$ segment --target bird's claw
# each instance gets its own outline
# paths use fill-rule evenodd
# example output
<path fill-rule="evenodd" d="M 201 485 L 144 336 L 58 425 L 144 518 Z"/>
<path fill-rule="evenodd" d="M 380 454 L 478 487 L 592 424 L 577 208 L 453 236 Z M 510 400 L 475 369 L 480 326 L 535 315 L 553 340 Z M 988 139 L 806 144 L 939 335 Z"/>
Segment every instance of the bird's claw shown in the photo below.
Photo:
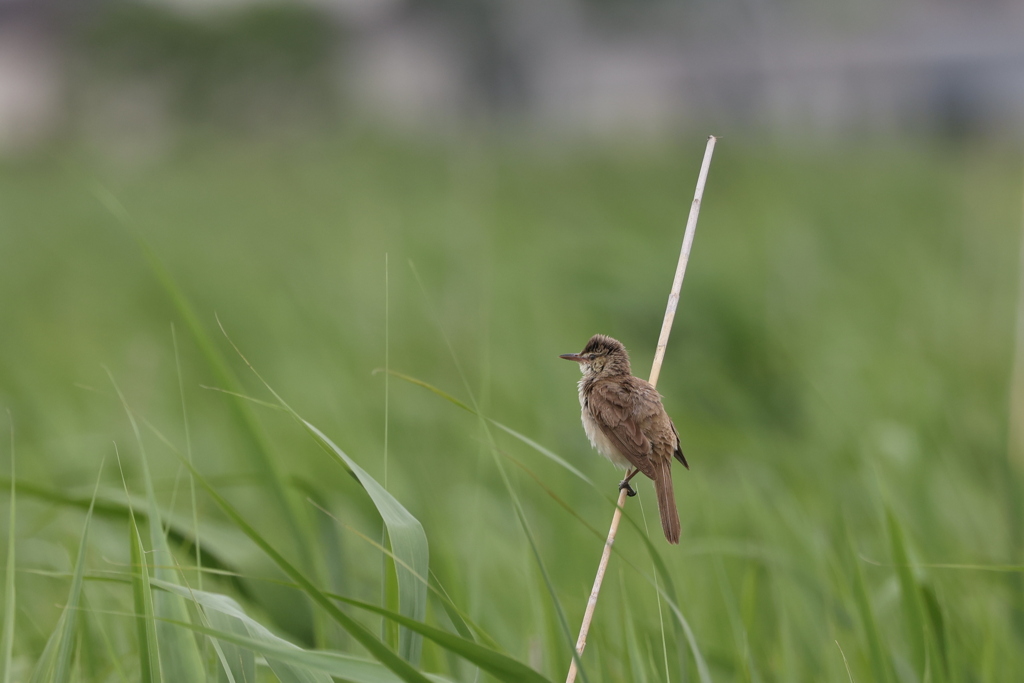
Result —
<path fill-rule="evenodd" d="M 619 491 L 624 490 L 627 492 L 627 496 L 632 497 L 637 495 L 634 489 L 629 484 L 628 480 L 625 480 L 619 483 Z"/>

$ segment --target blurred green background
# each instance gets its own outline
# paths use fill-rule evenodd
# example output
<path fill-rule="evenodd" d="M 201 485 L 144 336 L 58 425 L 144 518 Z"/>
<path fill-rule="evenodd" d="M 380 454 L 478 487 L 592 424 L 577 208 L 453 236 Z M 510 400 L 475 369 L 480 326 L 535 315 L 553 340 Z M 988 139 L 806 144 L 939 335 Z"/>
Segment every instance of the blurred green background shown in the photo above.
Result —
<path fill-rule="evenodd" d="M 575 368 L 557 358 L 601 331 L 625 342 L 639 376 L 648 374 L 707 133 L 721 133 L 659 388 L 693 470 L 674 473 L 684 539 L 678 548 L 663 543 L 649 481 L 629 504 L 616 547 L 583 664 L 589 681 L 701 680 L 696 656 L 649 579 L 656 573 L 639 529 L 648 528 L 711 677 L 721 681 L 858 680 L 1002 681 L 1024 664 L 1022 456 L 1010 443 L 1021 221 L 1020 150 L 982 136 L 866 135 L 811 142 L 750 127 L 682 131 L 656 140 L 624 136 L 555 141 L 524 126 L 466 126 L 458 135 L 418 135 L 357 116 L 335 123 L 330 102 L 304 100 L 295 126 L 240 125 L 232 112 L 260 113 L 263 104 L 216 106 L 220 83 L 246 81 L 232 69 L 208 76 L 222 54 L 277 54 L 257 40 L 264 25 L 255 20 L 234 44 L 219 34 L 205 43 L 195 64 L 156 52 L 158 65 L 176 64 L 187 110 L 174 113 L 173 136 L 154 146 L 102 146 L 71 123 L 48 142 L 0 161 L 0 405 L 10 411 L 11 446 L 0 447 L 4 469 L 15 459 L 17 572 L 11 680 L 28 680 L 65 605 L 92 483 L 100 476 L 100 502 L 124 501 L 114 444 L 132 496 L 145 494 L 139 449 L 107 370 L 143 424 L 142 437 L 163 515 L 191 525 L 191 485 L 179 455 L 190 449 L 198 469 L 272 545 L 300 565 L 311 554 L 324 588 L 367 602 L 390 604 L 380 516 L 360 485 L 283 412 L 252 404 L 275 465 L 268 468 L 193 331 L 158 276 L 164 266 L 250 397 L 273 401 L 217 327 L 296 411 L 327 434 L 421 522 L 430 545 L 430 569 L 455 602 L 512 656 L 555 681 L 567 670 L 571 645 L 558 618 L 558 600 L 574 640 L 612 512 L 618 473 L 590 449 L 579 421 Z M 366 656 L 366 650 L 280 581 L 283 575 L 200 489 L 195 503 L 205 558 L 240 577 L 206 575 L 203 589 L 232 595 L 259 622 L 293 643 Z M 94 518 L 84 553 L 86 578 L 71 680 L 141 680 L 131 587 L 101 578 L 131 565 L 125 514 L 114 506 Z M 269 23 L 297 30 L 299 46 L 252 68 L 264 85 L 284 63 L 305 75 L 280 77 L 295 91 L 322 93 L 316 27 L 286 13 Z M 76 37 L 89 67 L 75 86 L 81 98 L 125 64 L 133 33 L 110 19 Z M 423 387 L 378 371 L 386 366 L 443 390 L 560 455 L 597 484 L 593 488 L 522 441 L 484 423 Z M 453 680 L 492 680 L 442 647 L 426 642 L 420 667 Z M 537 544 L 536 558 L 497 465 L 504 466 Z M 290 526 L 267 477 L 291 494 L 301 532 Z M 171 535 L 177 562 L 194 566 L 192 543 Z M 448 616 L 431 597 L 426 622 L 452 631 Z M 211 655 L 204 664 L 211 680 L 225 675 Z M 381 619 L 352 612 L 375 634 Z"/>

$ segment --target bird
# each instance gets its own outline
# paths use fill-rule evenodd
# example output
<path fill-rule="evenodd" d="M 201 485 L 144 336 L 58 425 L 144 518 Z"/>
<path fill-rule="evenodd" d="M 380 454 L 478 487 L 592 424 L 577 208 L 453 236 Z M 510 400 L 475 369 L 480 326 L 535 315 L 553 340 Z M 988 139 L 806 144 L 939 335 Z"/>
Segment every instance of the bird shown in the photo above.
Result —
<path fill-rule="evenodd" d="M 592 337 L 580 353 L 561 354 L 561 358 L 577 362 L 583 375 L 578 384 L 581 417 L 585 432 L 594 448 L 616 466 L 627 470 L 634 468 L 618 486 L 630 496 L 636 495 L 628 481 L 640 471 L 654 482 L 663 531 L 669 543 L 678 545 L 680 534 L 680 523 L 675 501 L 671 471 L 673 457 L 689 470 L 688 463 L 681 449 L 678 431 L 663 407 L 661 396 L 650 383 L 632 374 L 628 354 L 623 344 L 612 337 L 599 334 Z"/>

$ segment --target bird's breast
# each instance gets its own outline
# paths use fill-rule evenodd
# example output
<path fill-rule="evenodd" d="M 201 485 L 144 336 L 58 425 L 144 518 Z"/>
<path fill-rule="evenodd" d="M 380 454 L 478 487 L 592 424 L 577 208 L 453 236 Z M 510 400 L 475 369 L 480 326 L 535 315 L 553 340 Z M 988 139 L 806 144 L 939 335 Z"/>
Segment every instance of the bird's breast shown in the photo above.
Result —
<path fill-rule="evenodd" d="M 580 400 L 583 404 L 582 418 L 583 422 L 583 428 L 595 450 L 610 461 L 613 466 L 629 469 L 631 464 L 604 433 L 601 427 L 590 413 L 585 397 L 581 394 Z"/>

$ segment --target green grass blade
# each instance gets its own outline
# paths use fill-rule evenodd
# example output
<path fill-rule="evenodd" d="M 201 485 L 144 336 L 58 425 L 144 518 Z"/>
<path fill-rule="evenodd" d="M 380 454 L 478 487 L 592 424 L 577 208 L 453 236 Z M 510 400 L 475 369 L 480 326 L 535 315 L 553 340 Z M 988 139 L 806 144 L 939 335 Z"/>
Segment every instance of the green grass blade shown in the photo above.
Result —
<path fill-rule="evenodd" d="M 320 672 L 349 683 L 400 683 L 404 679 L 396 676 L 394 672 L 377 662 L 345 654 L 321 650 L 305 650 L 280 638 L 263 639 L 210 628 L 191 623 L 179 622 L 177 625 L 207 636 L 236 644 L 241 647 L 248 648 L 258 653 L 268 660 L 283 662 L 310 673 Z M 423 675 L 424 683 L 452 683 L 450 679 L 432 674 Z M 297 679 L 281 679 L 291 681 Z"/>
<path fill-rule="evenodd" d="M 503 424 L 491 418 L 485 418 L 492 424 L 538 452 L 592 486 L 595 486 L 592 480 L 572 465 L 552 451 L 533 440 Z"/>
<path fill-rule="evenodd" d="M 81 599 L 85 562 L 85 557 L 88 544 L 89 528 L 92 516 L 92 508 L 87 514 L 79 547 L 79 552 L 74 571 L 70 593 L 65 608 L 66 618 L 64 622 L 54 664 L 53 679 L 54 683 L 66 683 L 71 678 L 72 657 L 76 640 L 77 616 Z M 99 486 L 100 476 L 98 474 L 94 495 Z M 102 473 L 102 462 L 99 471 Z"/>
<path fill-rule="evenodd" d="M 438 588 L 439 595 L 435 596 L 438 602 L 456 630 L 463 638 L 476 642 L 477 638 L 472 629 L 449 597 Z M 493 644 L 487 643 L 493 646 Z"/>
<path fill-rule="evenodd" d="M 2 674 L 0 682 L 5 683 L 10 683 L 13 645 L 16 597 L 15 588 L 15 572 L 16 566 L 15 557 L 16 519 L 14 458 L 13 429 L 12 427 L 11 468 L 11 483 L 8 544 L 6 566 L 4 597 L 3 629 L 0 641 L 0 670 Z"/>
<path fill-rule="evenodd" d="M 422 387 L 468 412 L 478 416 L 477 411 L 459 399 L 435 386 L 416 378 L 394 370 L 387 370 L 388 374 L 392 375 L 412 384 Z"/>
<path fill-rule="evenodd" d="M 154 581 L 155 585 L 166 591 L 176 594 L 200 606 L 212 629 L 290 648 L 298 647 L 275 635 L 260 623 L 248 616 L 236 601 L 225 595 L 198 590 L 189 589 L 170 583 Z M 231 668 L 230 672 L 237 683 L 255 680 L 255 660 L 252 649 L 244 647 L 230 640 L 218 639 Z M 321 672 L 313 671 L 276 659 L 270 654 L 263 653 L 275 673 L 281 681 L 311 681 L 330 683 L 330 679 Z"/>
<path fill-rule="evenodd" d="M 869 658 L 874 679 L 877 683 L 888 683 L 892 678 L 891 665 L 883 647 L 875 616 L 859 559 L 851 543 L 849 547 L 848 562 L 853 570 L 853 590 L 856 607 L 859 614 L 864 635 L 867 641 Z"/>
<path fill-rule="evenodd" d="M 486 646 L 496 651 L 503 652 L 502 648 L 493 637 L 488 634 L 480 625 L 475 622 L 455 604 L 441 584 L 436 575 L 431 570 L 429 581 L 415 572 L 409 565 L 404 566 L 412 573 L 415 579 L 426 585 L 440 603 L 460 635 L 469 640 L 480 641 Z M 401 562 L 392 551 L 373 539 L 345 524 L 332 515 L 326 509 L 314 502 L 317 507 L 326 515 L 349 531 L 368 543 L 397 564 Z M 342 599 L 343 596 L 332 593 L 325 593 L 335 599 Z M 298 589 L 298 585 L 288 584 Z"/>
<path fill-rule="evenodd" d="M 203 567 L 237 573 L 238 569 L 227 557 L 231 554 L 224 549 L 232 549 L 240 539 L 232 540 L 227 534 L 221 533 L 214 534 L 210 529 L 208 523 L 203 535 Z M 64 506 L 86 510 L 90 507 L 91 499 L 87 496 L 75 496 L 27 482 L 15 482 L 8 478 L 0 478 L 0 485 L 13 485 L 18 494 Z M 129 522 L 132 513 L 139 522 L 149 519 L 149 510 L 120 500 L 109 499 L 101 494 L 96 497 L 93 516 L 119 519 Z M 168 540 L 183 549 L 191 552 L 195 548 L 197 540 L 192 531 L 192 524 L 183 518 L 162 514 L 161 518 Z M 237 588 L 244 592 L 244 584 L 238 584 Z"/>
<path fill-rule="evenodd" d="M 222 353 L 213 342 L 181 287 L 150 245 L 126 209 L 114 195 L 102 187 L 95 187 L 95 196 L 119 221 L 130 233 L 141 250 L 153 275 L 184 321 L 192 337 L 222 387 L 230 393 L 241 394 L 241 385 Z M 314 547 L 306 526 L 300 523 L 300 516 L 294 506 L 284 483 L 286 479 L 249 402 L 236 397 L 229 403 L 241 430 L 254 447 L 246 451 L 253 454 L 261 480 L 293 532 L 296 546 L 304 568 L 314 569 L 310 548 Z"/>
<path fill-rule="evenodd" d="M 572 465 L 549 449 L 517 431 L 491 418 L 481 415 L 473 408 L 441 389 L 422 380 L 394 370 L 387 370 L 388 374 L 425 389 L 461 408 L 485 420 L 527 445 L 587 483 L 594 487 L 592 480 Z"/>
<path fill-rule="evenodd" d="M 158 624 L 155 617 L 155 609 L 150 584 L 150 578 L 140 534 L 133 516 L 130 528 L 130 554 L 133 571 L 131 579 L 139 648 L 139 658 L 142 683 L 150 683 L 163 680 L 160 664 L 157 631 Z"/>
<path fill-rule="evenodd" d="M 399 580 L 397 572 L 398 565 L 393 554 L 382 553 L 381 558 L 381 569 L 382 603 L 391 611 L 401 611 Z M 398 624 L 384 619 L 381 624 L 381 636 L 383 641 L 396 650 L 400 648 L 400 629 Z M 381 540 L 382 546 L 390 546 L 388 534 L 385 529 Z M 418 582 L 422 583 L 422 577 L 417 577 Z"/>
<path fill-rule="evenodd" d="M 647 668 L 642 665 L 640 642 L 637 633 L 636 623 L 633 617 L 629 595 L 624 577 L 620 570 L 619 576 L 621 607 L 625 640 L 624 645 L 624 653 L 631 676 L 630 680 L 634 683 L 648 683 Z"/>
<path fill-rule="evenodd" d="M 147 455 L 136 419 L 114 378 L 108 370 L 108 375 L 128 418 L 138 446 L 143 481 L 146 491 L 149 513 L 149 532 L 155 578 L 169 582 L 177 582 L 177 575 L 173 568 L 175 561 L 168 544 L 149 468 Z M 201 654 L 195 639 L 191 633 L 176 628 L 164 621 L 157 623 L 157 636 L 161 669 L 169 681 L 198 681 L 206 678 Z M 154 597 L 154 612 L 157 617 L 177 621 L 189 621 L 190 617 L 186 606 L 179 597 L 164 593 Z"/>
<path fill-rule="evenodd" d="M 528 541 L 530 548 L 547 590 L 558 619 L 560 628 L 568 642 L 571 652 L 571 657 L 576 661 L 580 678 L 586 683 L 588 679 L 580 657 L 575 648 L 575 640 L 569 627 L 565 613 L 544 562 L 534 535 L 529 527 L 524 511 L 507 475 L 498 463 L 499 470 L 511 499 L 521 528 Z M 497 454 L 495 458 L 497 463 Z"/>
<path fill-rule="evenodd" d="M 715 558 L 715 565 L 718 582 L 727 617 L 732 631 L 734 647 L 733 659 L 736 671 L 744 673 L 744 679 L 753 682 L 760 681 L 750 646 L 749 631 L 742 614 L 735 594 L 730 585 L 727 573 L 721 558 Z"/>
<path fill-rule="evenodd" d="M 91 519 L 93 510 L 91 506 L 87 513 L 84 526 L 80 540 L 78 556 L 75 564 L 70 591 L 57 627 L 49 638 L 31 679 L 32 683 L 51 681 L 55 683 L 67 683 L 71 677 L 72 655 L 76 639 L 76 630 L 79 607 L 81 600 L 85 561 Z M 100 479 L 98 474 L 94 494 L 98 490 Z"/>
<path fill-rule="evenodd" d="M 256 680 L 256 659 L 254 651 L 230 642 L 215 639 L 211 641 L 229 683 L 241 683 Z M 211 628 L 219 630 L 232 632 L 247 636 L 248 632 L 238 620 L 214 610 L 205 610 L 204 615 Z"/>
<path fill-rule="evenodd" d="M 712 683 L 713 680 L 708 666 L 696 641 L 696 638 L 689 623 L 676 603 L 663 589 L 658 588 L 658 590 L 667 605 L 672 612 L 683 631 L 692 654 L 693 654 L 699 678 L 702 683 Z"/>
<path fill-rule="evenodd" d="M 367 629 L 340 610 L 327 595 L 320 590 L 300 571 L 266 541 L 216 490 L 191 464 L 183 462 L 195 478 L 221 509 L 245 535 L 249 537 L 256 545 L 318 605 L 368 651 L 375 658 L 398 675 L 402 680 L 417 683 L 425 683 L 428 679 L 402 658 L 389 649 Z"/>
<path fill-rule="evenodd" d="M 171 327 L 172 345 L 173 345 L 178 383 L 178 389 L 181 400 L 182 414 L 186 455 L 187 459 L 192 463 L 192 454 L 191 439 L 180 357 L 175 328 L 172 323 Z M 192 533 L 194 540 L 194 553 L 196 560 L 196 566 L 200 568 L 197 577 L 198 588 L 202 589 L 203 574 L 201 570 L 202 566 L 202 550 L 198 517 L 198 508 L 194 481 L 189 480 L 190 503 L 192 518 Z"/>
<path fill-rule="evenodd" d="M 296 415 L 299 420 L 327 451 L 337 456 L 356 477 L 375 505 L 387 528 L 392 550 L 398 561 L 394 563 L 398 580 L 399 596 L 399 611 L 412 620 L 422 623 L 426 614 L 427 587 L 422 578 L 427 576 L 429 571 L 429 546 L 421 523 L 384 488 L 315 426 Z M 418 662 L 422 644 L 419 636 L 404 628 L 400 635 L 399 653 L 412 663 Z"/>
<path fill-rule="evenodd" d="M 886 516 L 890 539 L 893 562 L 896 568 L 900 586 L 909 641 L 912 649 L 912 662 L 918 675 L 922 675 L 926 667 L 926 648 L 925 639 L 926 629 L 924 605 L 918 581 L 914 575 L 901 526 L 892 511 L 886 508 Z"/>
<path fill-rule="evenodd" d="M 557 617 L 559 626 L 570 650 L 572 659 L 576 662 L 579 675 L 583 683 L 587 683 L 588 678 L 580 657 L 575 648 L 575 639 L 569 627 L 565 613 L 544 562 L 534 535 L 530 528 L 519 498 L 499 458 L 500 451 L 489 428 L 487 419 L 481 414 L 475 401 L 472 409 L 450 395 L 422 382 L 403 376 L 443 397 L 477 416 L 490 444 L 492 456 L 505 488 L 516 512 L 517 520 L 528 542 L 550 598 Z M 438 325 L 460 374 L 468 390 L 469 386 L 452 346 L 444 332 Z M 420 276 L 413 266 L 418 281 Z M 425 289 L 420 281 L 421 289 Z"/>
<path fill-rule="evenodd" d="M 426 610 L 427 584 L 421 579 L 429 574 L 429 547 L 421 523 L 382 486 L 322 432 L 299 415 L 262 377 L 228 337 L 237 353 L 283 408 L 311 433 L 325 451 L 336 456 L 349 472 L 353 474 L 367 493 L 384 521 L 396 560 L 396 571 L 399 587 L 399 606 L 402 613 L 418 622 L 425 618 Z M 399 654 L 415 666 L 419 663 L 422 644 L 422 638 L 414 632 L 402 628 L 399 640 Z"/>
<path fill-rule="evenodd" d="M 396 612 L 368 603 L 350 598 L 338 597 L 337 599 L 345 603 L 382 616 L 413 630 L 448 650 L 470 661 L 500 680 L 509 682 L 518 681 L 537 683 L 549 683 L 547 679 L 529 667 L 508 656 L 468 639 L 408 618 Z"/>
<path fill-rule="evenodd" d="M 65 625 L 68 619 L 67 612 L 63 611 L 55 628 L 48 639 L 33 671 L 30 683 L 42 683 L 54 680 L 54 670 L 56 653 L 59 647 L 61 635 L 64 631 Z"/>
<path fill-rule="evenodd" d="M 129 505 L 130 560 L 132 569 L 131 580 L 139 650 L 140 674 L 143 683 L 163 682 L 163 678 L 160 664 L 157 634 L 157 624 L 150 583 L 150 576 L 144 547 L 133 510 Z M 121 477 L 126 496 L 128 497 L 127 485 L 122 468 Z M 118 465 L 121 466 L 118 453 Z"/>
<path fill-rule="evenodd" d="M 928 584 L 923 584 L 921 588 L 923 600 L 928 620 L 929 630 L 929 653 L 931 657 L 932 669 L 934 673 L 934 680 L 939 682 L 947 680 L 949 675 L 949 641 L 941 605 L 933 586 Z"/>

